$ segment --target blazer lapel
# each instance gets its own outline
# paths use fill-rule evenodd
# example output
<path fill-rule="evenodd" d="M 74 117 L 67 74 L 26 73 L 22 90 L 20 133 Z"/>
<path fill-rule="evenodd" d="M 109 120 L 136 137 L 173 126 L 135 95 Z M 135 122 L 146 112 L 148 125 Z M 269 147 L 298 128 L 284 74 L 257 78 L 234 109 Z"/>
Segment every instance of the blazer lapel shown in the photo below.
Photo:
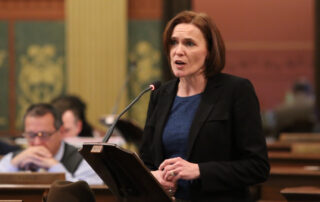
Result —
<path fill-rule="evenodd" d="M 214 110 L 215 104 L 218 100 L 222 92 L 221 81 L 220 83 L 221 74 L 219 74 L 209 79 L 208 80 L 207 85 L 204 92 L 203 93 L 202 98 L 196 113 L 190 129 L 188 144 L 187 149 L 186 159 L 189 159 L 194 143 L 199 132 L 205 121 L 210 113 Z"/>
<path fill-rule="evenodd" d="M 161 93 L 159 103 L 160 107 L 159 110 L 163 113 L 159 113 L 160 115 L 157 120 L 158 124 L 156 124 L 155 133 L 155 137 L 157 142 L 159 142 L 160 143 L 155 146 L 157 147 L 156 151 L 159 151 L 159 154 L 155 156 L 157 156 L 156 162 L 159 164 L 164 160 L 162 138 L 162 134 L 168 117 L 170 112 L 171 107 L 175 98 L 177 90 L 178 79 L 177 79 L 173 82 L 165 89 L 163 93 Z"/>

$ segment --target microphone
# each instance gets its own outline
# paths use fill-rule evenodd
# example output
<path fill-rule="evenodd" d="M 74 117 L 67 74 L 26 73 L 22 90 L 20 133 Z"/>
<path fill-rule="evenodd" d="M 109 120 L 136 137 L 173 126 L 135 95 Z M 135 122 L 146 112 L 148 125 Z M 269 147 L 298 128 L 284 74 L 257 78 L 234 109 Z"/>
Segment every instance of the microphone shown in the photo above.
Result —
<path fill-rule="evenodd" d="M 145 89 L 129 104 L 117 117 L 114 121 L 110 128 L 109 128 L 102 141 L 103 142 L 108 142 L 109 138 L 110 138 L 115 127 L 121 116 L 131 108 L 142 96 L 143 95 L 147 92 L 151 90 L 153 91 L 159 88 L 161 84 L 161 82 L 160 81 L 156 81 L 151 84 Z"/>

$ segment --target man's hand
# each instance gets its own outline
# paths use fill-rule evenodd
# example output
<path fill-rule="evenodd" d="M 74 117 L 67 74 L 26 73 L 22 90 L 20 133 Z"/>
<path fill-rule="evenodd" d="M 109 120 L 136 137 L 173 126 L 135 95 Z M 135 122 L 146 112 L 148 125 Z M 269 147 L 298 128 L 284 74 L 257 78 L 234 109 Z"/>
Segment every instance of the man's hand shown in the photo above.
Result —
<path fill-rule="evenodd" d="M 13 165 L 20 168 L 27 168 L 31 165 L 41 168 L 47 169 L 58 163 L 60 163 L 52 157 L 52 155 L 48 149 L 42 146 L 33 146 L 26 149 L 14 157 L 11 161 L 12 165 Z"/>

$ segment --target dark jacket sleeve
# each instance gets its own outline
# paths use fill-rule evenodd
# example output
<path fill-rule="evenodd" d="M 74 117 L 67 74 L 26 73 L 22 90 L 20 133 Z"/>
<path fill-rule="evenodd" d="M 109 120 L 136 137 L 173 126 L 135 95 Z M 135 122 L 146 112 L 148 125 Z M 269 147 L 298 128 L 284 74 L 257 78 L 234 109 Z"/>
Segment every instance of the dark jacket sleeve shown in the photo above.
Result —
<path fill-rule="evenodd" d="M 262 134 L 261 121 L 258 99 L 257 98 L 252 85 L 247 79 L 239 79 L 233 86 L 229 99 L 231 99 L 229 106 L 230 114 L 229 119 L 225 125 L 230 133 L 232 144 L 231 152 L 229 151 L 224 151 L 224 148 L 220 148 L 222 152 L 230 153 L 230 160 L 211 161 L 199 163 L 201 189 L 204 191 L 223 191 L 233 189 L 237 189 L 265 181 L 269 174 L 269 166 L 265 139 Z M 220 145 L 212 145 L 218 147 Z"/>

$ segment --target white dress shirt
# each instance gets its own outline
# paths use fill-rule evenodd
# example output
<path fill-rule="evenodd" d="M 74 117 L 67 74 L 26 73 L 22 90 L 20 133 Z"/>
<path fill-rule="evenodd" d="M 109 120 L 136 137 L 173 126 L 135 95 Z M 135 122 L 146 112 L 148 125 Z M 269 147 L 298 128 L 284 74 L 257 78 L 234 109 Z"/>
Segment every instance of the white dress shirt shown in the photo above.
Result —
<path fill-rule="evenodd" d="M 103 184 L 103 182 L 100 178 L 85 160 L 83 159 L 77 169 L 74 173 L 74 175 L 71 174 L 64 166 L 61 162 L 60 162 L 62 158 L 64 153 L 65 144 L 66 143 L 62 142 L 59 149 L 57 153 L 54 157 L 59 163 L 53 166 L 48 169 L 48 172 L 61 172 L 65 173 L 66 179 L 66 180 L 74 182 L 75 181 L 81 180 L 85 181 L 89 184 Z M 11 164 L 13 153 L 11 152 L 4 156 L 0 161 L 0 172 L 19 172 L 19 168 Z"/>

